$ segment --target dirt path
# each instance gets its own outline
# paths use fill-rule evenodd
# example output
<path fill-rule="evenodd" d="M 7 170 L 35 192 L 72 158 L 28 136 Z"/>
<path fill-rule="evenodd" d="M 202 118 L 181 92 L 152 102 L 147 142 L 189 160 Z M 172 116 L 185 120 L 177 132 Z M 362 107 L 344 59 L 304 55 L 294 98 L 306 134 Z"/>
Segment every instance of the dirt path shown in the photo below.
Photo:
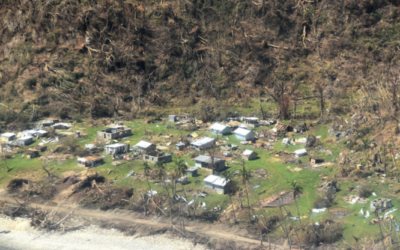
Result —
<path fill-rule="evenodd" d="M 162 228 L 171 226 L 169 223 L 142 219 L 134 218 L 129 215 L 123 214 L 113 214 L 106 212 L 95 210 L 90 210 L 79 208 L 75 208 L 74 214 L 80 216 L 90 219 L 116 221 L 130 222 L 130 223 L 146 225 L 152 227 Z M 211 224 L 205 227 L 203 226 L 187 226 L 186 229 L 188 231 L 209 236 L 215 239 L 219 239 L 230 240 L 237 242 L 239 241 L 245 243 L 251 244 L 255 244 L 259 245 L 261 241 L 240 236 L 236 234 L 224 231 L 223 229 L 216 227 Z M 62 213 L 69 213 L 74 208 L 66 206 L 60 206 L 60 207 L 43 204 L 30 203 L 33 205 L 44 210 L 57 210 Z M 0 201 L 5 201 L 11 203 L 16 203 L 14 198 L 0 196 Z M 286 249 L 281 246 L 277 246 L 276 249 Z M 268 242 L 264 242 L 264 245 L 268 245 Z"/>

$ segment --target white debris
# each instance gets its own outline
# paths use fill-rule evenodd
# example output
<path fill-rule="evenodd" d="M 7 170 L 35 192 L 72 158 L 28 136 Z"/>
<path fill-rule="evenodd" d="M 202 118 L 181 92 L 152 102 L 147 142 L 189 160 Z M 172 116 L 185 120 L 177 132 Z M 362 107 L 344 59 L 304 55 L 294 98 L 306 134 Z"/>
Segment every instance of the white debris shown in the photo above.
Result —
<path fill-rule="evenodd" d="M 315 213 L 321 213 L 326 211 L 326 208 L 321 208 L 319 209 L 312 209 L 312 212 Z"/>

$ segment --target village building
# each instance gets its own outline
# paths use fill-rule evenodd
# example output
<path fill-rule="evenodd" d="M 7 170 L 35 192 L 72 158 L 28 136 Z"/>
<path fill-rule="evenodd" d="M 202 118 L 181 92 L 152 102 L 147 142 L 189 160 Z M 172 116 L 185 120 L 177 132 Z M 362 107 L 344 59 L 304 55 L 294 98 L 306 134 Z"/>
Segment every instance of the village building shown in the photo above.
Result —
<path fill-rule="evenodd" d="M 224 135 L 228 135 L 231 134 L 231 128 L 228 126 L 217 123 L 214 123 L 212 126 L 211 124 L 210 131 L 216 134 Z"/>
<path fill-rule="evenodd" d="M 242 153 L 242 157 L 246 160 L 254 160 L 258 158 L 258 154 L 255 152 L 250 150 L 246 150 Z"/>
<path fill-rule="evenodd" d="M 72 127 L 72 125 L 67 123 L 56 123 L 50 126 L 51 127 L 55 129 L 70 129 L 68 128 Z"/>
<path fill-rule="evenodd" d="M 186 176 L 191 177 L 196 177 L 198 174 L 198 168 L 196 167 L 192 167 L 188 168 L 185 172 Z"/>
<path fill-rule="evenodd" d="M 179 142 L 174 146 L 176 146 L 176 150 L 181 151 L 183 151 L 185 148 L 185 144 L 184 143 L 180 141 L 181 142 Z"/>
<path fill-rule="evenodd" d="M 153 143 L 148 142 L 141 140 L 143 141 L 141 141 L 134 146 L 134 147 L 138 152 L 143 153 L 154 151 L 156 150 L 156 145 L 152 144 Z"/>
<path fill-rule="evenodd" d="M 39 157 L 39 151 L 35 150 L 27 150 L 25 153 L 27 158 L 29 159 L 33 159 L 34 158 Z"/>
<path fill-rule="evenodd" d="M 102 138 L 108 140 L 112 140 L 126 137 L 132 135 L 132 130 L 129 128 L 122 126 L 112 126 L 114 127 L 107 128 L 98 132 L 97 136 L 99 137 L 97 138 Z"/>
<path fill-rule="evenodd" d="M 35 147 L 35 150 L 38 150 L 40 152 L 45 152 L 47 150 L 47 146 L 43 145 L 39 145 Z"/>
<path fill-rule="evenodd" d="M 302 148 L 304 149 L 299 149 L 294 151 L 294 155 L 297 157 L 302 157 L 307 155 L 308 154 L 306 149 Z"/>
<path fill-rule="evenodd" d="M 244 119 L 244 123 L 251 126 L 255 127 L 260 126 L 259 122 L 259 118 L 255 117 L 248 117 Z"/>
<path fill-rule="evenodd" d="M 177 122 L 178 121 L 178 117 L 175 115 L 169 115 L 169 122 Z"/>
<path fill-rule="evenodd" d="M 26 130 L 21 133 L 23 137 L 24 136 L 39 137 L 44 137 L 48 135 L 48 131 L 44 130 Z"/>
<path fill-rule="evenodd" d="M 324 161 L 324 159 L 316 157 L 310 157 L 309 160 L 310 163 L 314 165 L 323 163 Z"/>
<path fill-rule="evenodd" d="M 293 127 L 292 127 L 289 125 L 278 122 L 275 126 L 276 131 L 283 132 L 289 132 L 293 131 Z"/>
<path fill-rule="evenodd" d="M 85 167 L 96 167 L 100 165 L 104 164 L 104 160 L 103 157 L 96 155 L 91 155 L 93 156 L 82 157 L 78 157 L 77 162 L 78 162 L 78 166 Z"/>
<path fill-rule="evenodd" d="M 225 160 L 220 158 L 203 155 L 200 155 L 194 159 L 195 163 L 195 167 L 200 168 L 208 168 L 212 169 L 214 164 L 214 169 L 217 171 L 221 171 L 225 169 Z"/>
<path fill-rule="evenodd" d="M 33 137 L 31 136 L 24 136 L 26 137 L 21 137 L 17 139 L 16 144 L 20 146 L 24 146 L 29 145 L 33 143 Z"/>
<path fill-rule="evenodd" d="M 204 137 L 200 139 L 191 143 L 191 147 L 194 149 L 199 150 L 205 150 L 211 148 L 215 146 L 215 140 L 214 138 Z"/>
<path fill-rule="evenodd" d="M 129 152 L 129 144 L 121 143 L 114 143 L 116 144 L 107 145 L 104 147 L 106 154 L 113 155 L 127 153 Z"/>
<path fill-rule="evenodd" d="M 54 124 L 59 122 L 59 119 L 53 118 L 47 118 L 47 119 L 42 121 L 41 123 L 43 127 L 48 127 Z"/>
<path fill-rule="evenodd" d="M 299 124 L 295 127 L 293 131 L 296 133 L 306 132 L 307 131 L 307 127 L 305 123 L 300 123 L 302 124 Z"/>
<path fill-rule="evenodd" d="M 372 200 L 370 204 L 370 210 L 372 211 L 376 211 L 374 210 L 379 209 L 384 210 L 392 207 L 392 204 L 391 199 L 383 198 L 377 198 L 379 199 Z"/>
<path fill-rule="evenodd" d="M 1 134 L 1 141 L 4 142 L 12 141 L 16 139 L 16 135 L 17 134 L 8 132 L 6 133 Z"/>
<path fill-rule="evenodd" d="M 220 194 L 225 194 L 228 192 L 229 192 L 227 183 L 228 184 L 230 180 L 226 180 L 226 178 L 214 175 L 209 175 L 203 180 L 205 184 L 205 189 L 210 189 Z"/>
<path fill-rule="evenodd" d="M 234 131 L 235 136 L 239 139 L 247 141 L 250 140 L 254 139 L 255 135 L 255 133 L 247 129 L 241 128 L 239 128 Z"/>
<path fill-rule="evenodd" d="M 148 162 L 157 163 L 161 162 L 166 163 L 172 162 L 172 155 L 170 155 L 170 154 L 157 151 L 151 151 L 143 154 L 143 160 Z"/>

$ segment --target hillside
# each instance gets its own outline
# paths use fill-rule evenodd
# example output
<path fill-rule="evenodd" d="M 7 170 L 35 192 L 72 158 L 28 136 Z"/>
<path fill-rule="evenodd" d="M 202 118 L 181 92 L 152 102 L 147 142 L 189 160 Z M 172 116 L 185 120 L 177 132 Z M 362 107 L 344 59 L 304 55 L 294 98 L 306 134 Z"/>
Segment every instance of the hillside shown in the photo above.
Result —
<path fill-rule="evenodd" d="M 394 107 L 397 111 L 397 83 L 399 52 L 399 2 L 392 0 L 351 0 L 331 1 L 325 0 L 303 1 L 251 0 L 171 0 L 143 1 L 125 0 L 32 0 L 2 0 L 0 6 L 1 37 L 0 48 L 0 70 L 1 102 L 17 109 L 28 110 L 17 119 L 31 120 L 50 115 L 65 117 L 104 117 L 121 116 L 132 118 L 147 114 L 148 108 L 162 106 L 187 107 L 203 101 L 239 105 L 250 102 L 255 98 L 264 97 L 278 102 L 280 118 L 289 118 L 294 103 L 307 97 L 323 110 L 327 109 L 337 114 L 350 112 L 350 103 L 365 110 L 385 109 L 391 116 Z M 1 111 L 0 119 L 11 122 L 17 118 L 6 108 Z M 369 96 L 368 103 L 358 97 Z"/>

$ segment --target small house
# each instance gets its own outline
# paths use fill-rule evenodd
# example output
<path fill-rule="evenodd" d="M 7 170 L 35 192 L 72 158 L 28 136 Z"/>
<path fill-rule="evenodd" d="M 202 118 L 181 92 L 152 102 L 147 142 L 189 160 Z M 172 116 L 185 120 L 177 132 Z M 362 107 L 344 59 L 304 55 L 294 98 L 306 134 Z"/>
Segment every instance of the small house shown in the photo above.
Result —
<path fill-rule="evenodd" d="M 234 131 L 235 136 L 239 139 L 247 141 L 252 140 L 254 139 L 255 135 L 255 133 L 247 129 L 241 128 L 239 128 Z"/>
<path fill-rule="evenodd" d="M 324 161 L 324 159 L 316 157 L 310 157 L 309 160 L 310 163 L 314 165 L 323 163 Z"/>
<path fill-rule="evenodd" d="M 191 177 L 196 177 L 198 174 L 198 168 L 196 167 L 192 167 L 188 168 L 185 172 L 186 176 Z"/>
<path fill-rule="evenodd" d="M 294 150 L 294 155 L 297 157 L 302 157 L 307 155 L 308 154 L 306 150 L 307 149 L 302 148 L 304 149 L 299 149 L 295 151 Z"/>
<path fill-rule="evenodd" d="M 22 146 L 24 146 L 29 145 L 33 143 L 33 137 L 31 136 L 24 136 L 26 137 L 21 137 L 17 139 L 17 145 Z"/>
<path fill-rule="evenodd" d="M 204 137 L 191 143 L 191 147 L 194 149 L 199 150 L 205 150 L 211 148 L 215 146 L 215 140 L 214 138 Z"/>
<path fill-rule="evenodd" d="M 242 153 L 242 157 L 246 160 L 254 160 L 258 158 L 258 154 L 255 152 L 250 150 L 246 150 Z"/>
<path fill-rule="evenodd" d="M 110 155 L 121 154 L 129 152 L 129 144 L 121 143 L 114 143 L 116 144 L 106 145 L 104 148 L 106 153 Z"/>
<path fill-rule="evenodd" d="M 231 128 L 228 126 L 217 123 L 214 123 L 212 126 L 211 124 L 210 131 L 216 134 L 225 135 L 227 135 L 231 133 Z"/>
<path fill-rule="evenodd" d="M 27 158 L 29 159 L 33 159 L 34 158 L 39 157 L 39 151 L 35 150 L 27 150 L 25 153 Z"/>
<path fill-rule="evenodd" d="M 67 123 L 56 123 L 50 126 L 55 129 L 70 129 L 68 128 L 72 127 L 72 125 Z"/>
<path fill-rule="evenodd" d="M 200 155 L 194 159 L 195 163 L 195 167 L 200 168 L 208 168 L 212 169 L 214 164 L 214 169 L 217 171 L 222 171 L 225 167 L 225 160 L 220 158 L 203 155 Z"/>
<path fill-rule="evenodd" d="M 107 140 L 112 140 L 126 137 L 132 135 L 132 130 L 129 128 L 122 126 L 112 126 L 114 127 L 110 127 L 103 130 L 98 131 L 98 135 L 97 133 L 98 138 L 101 138 Z"/>
<path fill-rule="evenodd" d="M 383 210 L 387 209 L 392 207 L 391 199 L 383 198 L 377 198 L 379 199 L 372 200 L 370 204 L 370 207 L 371 211 L 375 211 L 377 208 Z"/>
<path fill-rule="evenodd" d="M 48 131 L 44 130 L 27 130 L 22 132 L 22 136 L 40 137 L 44 137 L 48 135 Z"/>
<path fill-rule="evenodd" d="M 179 142 L 174 146 L 176 146 L 176 150 L 181 151 L 183 151 L 185 148 L 185 144 L 184 143 L 180 141 L 181 142 Z"/>
<path fill-rule="evenodd" d="M 91 156 L 84 157 L 80 157 L 76 160 L 78 161 L 78 166 L 85 167 L 96 167 L 100 165 L 104 164 L 104 160 L 103 157 L 97 155 L 93 155 Z"/>
<path fill-rule="evenodd" d="M 177 120 L 177 116 L 175 115 L 169 115 L 169 122 L 176 122 Z"/>
<path fill-rule="evenodd" d="M 134 146 L 134 148 L 138 150 L 140 153 L 144 153 L 154 151 L 156 150 L 156 145 L 152 144 L 153 143 L 148 142 L 141 140 L 143 141 L 141 141 Z"/>
<path fill-rule="evenodd" d="M 16 136 L 16 135 L 17 134 L 8 132 L 6 133 L 1 134 L 1 141 L 5 142 L 10 141 L 11 141 L 15 140 Z"/>
<path fill-rule="evenodd" d="M 210 189 L 220 194 L 225 194 L 229 191 L 228 188 L 227 184 L 228 184 L 230 180 L 226 180 L 226 178 L 214 175 L 209 175 L 203 180 L 206 186 L 205 187 L 206 189 Z"/>
<path fill-rule="evenodd" d="M 43 145 L 39 145 L 35 147 L 35 151 L 36 150 L 40 152 L 45 152 L 47 150 L 47 146 Z"/>
<path fill-rule="evenodd" d="M 166 163 L 172 162 L 172 155 L 158 151 L 151 151 L 143 154 L 143 160 L 149 162 L 157 163 L 161 162 Z"/>
<path fill-rule="evenodd" d="M 256 127 L 260 125 L 259 122 L 259 118 L 255 117 L 248 117 L 244 119 L 244 123 L 251 126 Z"/>
<path fill-rule="evenodd" d="M 285 132 L 283 131 L 288 132 L 289 132 L 293 131 L 293 127 L 289 126 L 289 125 L 278 122 L 275 127 L 276 131 Z"/>

